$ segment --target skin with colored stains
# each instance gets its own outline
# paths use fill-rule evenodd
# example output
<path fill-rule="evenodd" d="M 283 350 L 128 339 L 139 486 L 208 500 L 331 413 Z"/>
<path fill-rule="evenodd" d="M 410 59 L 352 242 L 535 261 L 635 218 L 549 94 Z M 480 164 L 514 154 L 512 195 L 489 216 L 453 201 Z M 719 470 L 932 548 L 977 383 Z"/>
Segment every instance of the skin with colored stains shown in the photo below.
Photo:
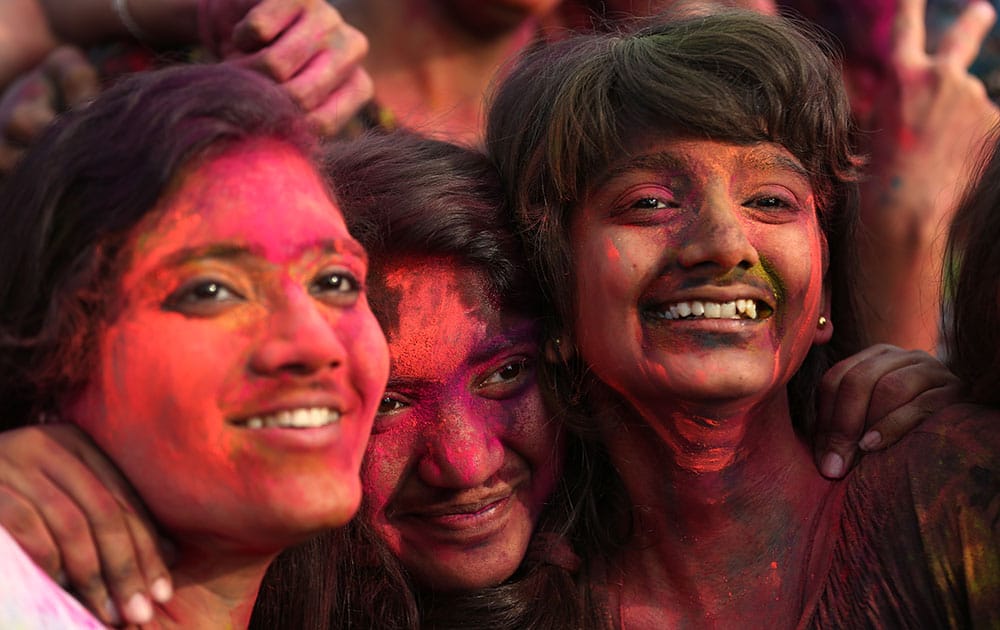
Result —
<path fill-rule="evenodd" d="M 386 345 L 362 290 L 367 267 L 365 253 L 351 237 L 317 174 L 294 148 L 267 140 L 251 142 L 189 167 L 176 188 L 137 227 L 121 282 L 115 318 L 100 327 L 97 367 L 84 391 L 66 412 L 113 459 L 178 545 L 179 563 L 173 573 L 183 592 L 186 574 L 250 577 L 251 600 L 268 561 L 281 549 L 319 531 L 344 524 L 355 512 L 362 493 L 358 470 L 388 368 Z M 294 214 L 275 210 L 294 207 Z"/>
<path fill-rule="evenodd" d="M 365 497 L 363 515 L 422 587 L 443 591 L 471 589 L 497 584 L 508 578 L 522 562 L 533 530 L 559 472 L 561 447 L 554 423 L 550 423 L 535 379 L 534 362 L 538 352 L 538 325 L 531 319 L 500 313 L 479 272 L 444 258 L 406 258 L 381 269 L 372 300 L 377 312 L 382 307 L 397 313 L 396 323 L 387 329 L 392 366 L 388 387 L 375 422 L 364 469 Z"/>
<path fill-rule="evenodd" d="M 818 225 L 812 188 L 800 165 L 782 146 L 770 144 L 739 146 L 714 141 L 661 139 L 641 148 L 588 195 L 571 222 L 570 235 L 577 267 L 575 336 L 578 350 L 599 378 L 621 392 L 645 416 L 654 417 L 664 405 L 682 401 L 686 410 L 703 415 L 727 415 L 781 391 L 813 343 L 829 337 L 830 327 L 817 330 L 815 322 L 823 310 L 824 239 Z M 608 335 L 607 330 L 622 331 L 621 335 Z"/>

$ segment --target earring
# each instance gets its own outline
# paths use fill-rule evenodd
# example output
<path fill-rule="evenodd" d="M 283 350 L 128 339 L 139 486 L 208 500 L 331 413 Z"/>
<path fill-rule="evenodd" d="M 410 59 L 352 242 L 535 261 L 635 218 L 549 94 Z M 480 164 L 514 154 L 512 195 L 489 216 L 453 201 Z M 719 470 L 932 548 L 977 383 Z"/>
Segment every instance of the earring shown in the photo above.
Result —
<path fill-rule="evenodd" d="M 818 319 L 818 327 L 822 329 L 823 328 L 825 327 L 828 322 L 828 319 L 824 316 L 820 316 Z"/>

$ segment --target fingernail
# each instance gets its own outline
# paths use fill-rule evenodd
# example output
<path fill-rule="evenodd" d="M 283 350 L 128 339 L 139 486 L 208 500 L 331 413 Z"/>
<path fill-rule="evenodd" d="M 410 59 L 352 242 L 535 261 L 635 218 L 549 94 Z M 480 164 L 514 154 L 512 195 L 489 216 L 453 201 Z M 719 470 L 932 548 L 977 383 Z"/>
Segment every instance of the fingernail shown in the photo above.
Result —
<path fill-rule="evenodd" d="M 880 446 L 882 439 L 880 432 L 873 430 L 866 433 L 859 442 L 859 447 L 864 451 L 874 450 Z"/>
<path fill-rule="evenodd" d="M 150 590 L 154 600 L 159 603 L 165 603 L 169 601 L 173 594 L 172 587 L 169 581 L 165 578 L 162 577 L 155 580 L 152 584 Z"/>
<path fill-rule="evenodd" d="M 144 595 L 137 593 L 130 597 L 125 605 L 124 610 L 126 616 L 130 622 L 142 624 L 150 622 L 153 617 L 153 610 L 150 602 Z"/>
<path fill-rule="evenodd" d="M 122 621 L 118 611 L 118 609 L 114 602 L 109 597 L 105 602 L 103 607 L 107 618 L 110 624 L 114 626 L 121 625 Z"/>
<path fill-rule="evenodd" d="M 821 465 L 821 470 L 824 475 L 829 478 L 840 478 L 844 472 L 844 460 L 838 453 L 830 452 L 823 457 Z"/>

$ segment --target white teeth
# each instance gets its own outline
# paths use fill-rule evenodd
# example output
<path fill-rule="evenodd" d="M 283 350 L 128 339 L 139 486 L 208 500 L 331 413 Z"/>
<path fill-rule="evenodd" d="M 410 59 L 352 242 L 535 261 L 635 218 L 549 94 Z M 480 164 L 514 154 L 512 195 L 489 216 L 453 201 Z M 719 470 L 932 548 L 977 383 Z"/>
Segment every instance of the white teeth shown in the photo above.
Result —
<path fill-rule="evenodd" d="M 242 425 L 249 429 L 276 428 L 315 428 L 338 422 L 341 415 L 339 411 L 327 408 L 316 407 L 318 408 L 303 408 L 292 410 L 285 410 L 273 414 L 248 418 Z"/>
<path fill-rule="evenodd" d="M 757 313 L 756 302 L 752 299 L 740 299 L 721 303 L 704 301 L 679 302 L 659 311 L 649 311 L 650 315 L 657 318 L 672 320 L 694 317 L 709 319 L 757 319 Z"/>

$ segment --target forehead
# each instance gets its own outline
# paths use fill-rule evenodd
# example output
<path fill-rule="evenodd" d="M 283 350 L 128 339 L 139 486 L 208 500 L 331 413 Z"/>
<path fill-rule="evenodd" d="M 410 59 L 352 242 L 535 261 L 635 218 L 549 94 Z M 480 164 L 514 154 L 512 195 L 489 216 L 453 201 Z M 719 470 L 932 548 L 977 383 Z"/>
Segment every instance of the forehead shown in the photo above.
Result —
<path fill-rule="evenodd" d="M 767 142 L 743 144 L 708 139 L 660 138 L 645 142 L 630 154 L 622 156 L 610 164 L 601 177 L 597 178 L 598 185 L 634 171 L 665 172 L 696 169 L 706 166 L 713 166 L 726 169 L 733 174 L 771 174 L 792 176 L 808 181 L 808 173 L 801 163 L 783 145 Z"/>
<path fill-rule="evenodd" d="M 393 359 L 393 371 L 422 371 L 427 365 L 439 370 L 447 362 L 457 363 L 491 346 L 533 341 L 536 329 L 533 320 L 503 312 L 489 290 L 485 275 L 474 268 L 457 265 L 449 258 L 408 257 L 381 268 L 373 300 L 384 309 L 394 310 L 382 319 L 388 321 L 386 333 Z"/>
<path fill-rule="evenodd" d="M 170 192 L 137 231 L 134 254 L 151 262 L 181 248 L 196 248 L 217 243 L 226 243 L 250 247 L 270 261 L 281 263 L 297 254 L 305 242 L 332 241 L 341 243 L 348 249 L 358 248 L 349 235 L 341 214 L 312 165 L 293 147 L 274 140 L 258 140 L 231 147 L 223 153 L 190 165 Z"/>

